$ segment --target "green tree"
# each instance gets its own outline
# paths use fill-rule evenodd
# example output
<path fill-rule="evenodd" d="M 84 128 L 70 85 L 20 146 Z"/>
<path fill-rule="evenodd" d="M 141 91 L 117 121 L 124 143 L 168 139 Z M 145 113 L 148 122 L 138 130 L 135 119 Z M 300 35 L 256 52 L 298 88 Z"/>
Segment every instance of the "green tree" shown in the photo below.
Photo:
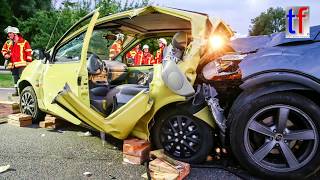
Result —
<path fill-rule="evenodd" d="M 285 30 L 285 11 L 283 8 L 277 7 L 279 8 L 269 8 L 266 12 L 262 12 L 259 16 L 251 20 L 252 25 L 251 25 L 249 30 L 249 34 L 253 36 L 260 35 L 266 35 L 271 34 L 276 32 L 280 32 Z"/>

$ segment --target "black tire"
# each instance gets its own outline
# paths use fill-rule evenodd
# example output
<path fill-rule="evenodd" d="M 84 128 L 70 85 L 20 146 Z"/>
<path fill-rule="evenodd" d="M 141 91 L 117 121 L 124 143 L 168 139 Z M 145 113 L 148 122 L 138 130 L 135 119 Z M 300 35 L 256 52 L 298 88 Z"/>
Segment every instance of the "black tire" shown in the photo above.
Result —
<path fill-rule="evenodd" d="M 164 149 L 165 153 L 175 159 L 193 164 L 200 163 L 206 160 L 207 156 L 211 151 L 213 147 L 213 134 L 212 129 L 209 125 L 190 114 L 181 110 L 174 109 L 160 115 L 155 119 L 155 123 L 152 129 L 151 134 L 151 138 L 153 146 L 158 149 Z M 173 138 L 169 140 L 169 136 Z"/>
<path fill-rule="evenodd" d="M 39 109 L 36 95 L 32 87 L 33 86 L 28 86 L 24 88 L 20 94 L 20 110 L 21 112 L 32 116 L 32 120 L 35 124 L 36 123 L 40 121 L 43 120 L 46 114 Z"/>
<path fill-rule="evenodd" d="M 312 101 L 301 95 L 289 92 L 279 92 L 261 96 L 254 99 L 249 102 L 245 102 L 241 107 L 232 107 L 230 118 L 227 120 L 231 120 L 230 129 L 230 143 L 233 154 L 239 160 L 240 164 L 253 173 L 264 178 L 268 177 L 273 178 L 295 179 L 306 178 L 317 172 L 320 166 L 320 155 L 319 136 L 320 122 L 318 119 L 320 116 L 320 108 Z M 300 134 L 296 133 L 300 130 Z"/>

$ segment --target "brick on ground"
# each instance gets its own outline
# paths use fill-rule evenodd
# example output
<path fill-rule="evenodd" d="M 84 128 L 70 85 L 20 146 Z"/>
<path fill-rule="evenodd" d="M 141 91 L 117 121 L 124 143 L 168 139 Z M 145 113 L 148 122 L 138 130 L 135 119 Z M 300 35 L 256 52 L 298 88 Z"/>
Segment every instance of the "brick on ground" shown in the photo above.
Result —
<path fill-rule="evenodd" d="M 132 139 L 130 139 L 124 140 L 123 147 L 123 161 L 124 163 L 135 164 L 142 164 L 149 159 L 149 153 L 151 149 L 150 143 L 147 141 L 134 138 Z"/>

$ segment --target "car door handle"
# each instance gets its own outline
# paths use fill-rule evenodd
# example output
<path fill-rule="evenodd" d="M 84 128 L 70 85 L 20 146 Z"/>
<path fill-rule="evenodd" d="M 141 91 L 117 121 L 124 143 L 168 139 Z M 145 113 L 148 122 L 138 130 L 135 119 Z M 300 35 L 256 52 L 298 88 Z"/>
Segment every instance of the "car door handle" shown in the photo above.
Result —
<path fill-rule="evenodd" d="M 81 84 L 82 76 L 78 76 L 77 81 L 77 85 L 80 86 Z"/>

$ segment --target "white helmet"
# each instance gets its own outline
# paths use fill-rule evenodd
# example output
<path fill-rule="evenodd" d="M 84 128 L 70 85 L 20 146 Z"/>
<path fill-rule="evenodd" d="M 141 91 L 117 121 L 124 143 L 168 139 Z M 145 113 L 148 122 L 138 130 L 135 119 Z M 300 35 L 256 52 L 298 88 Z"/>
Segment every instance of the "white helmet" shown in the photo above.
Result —
<path fill-rule="evenodd" d="M 147 44 L 143 46 L 143 49 L 149 49 L 149 46 Z"/>
<path fill-rule="evenodd" d="M 161 37 L 158 41 L 166 45 L 167 45 L 167 43 L 166 39 L 162 38 Z"/>
<path fill-rule="evenodd" d="M 116 39 L 118 40 L 122 40 L 123 42 L 124 38 L 124 34 L 120 33 L 119 33 L 117 34 L 116 35 Z"/>
<path fill-rule="evenodd" d="M 19 29 L 15 27 L 8 26 L 4 31 L 6 34 L 11 33 L 15 33 L 16 34 L 20 33 Z"/>

